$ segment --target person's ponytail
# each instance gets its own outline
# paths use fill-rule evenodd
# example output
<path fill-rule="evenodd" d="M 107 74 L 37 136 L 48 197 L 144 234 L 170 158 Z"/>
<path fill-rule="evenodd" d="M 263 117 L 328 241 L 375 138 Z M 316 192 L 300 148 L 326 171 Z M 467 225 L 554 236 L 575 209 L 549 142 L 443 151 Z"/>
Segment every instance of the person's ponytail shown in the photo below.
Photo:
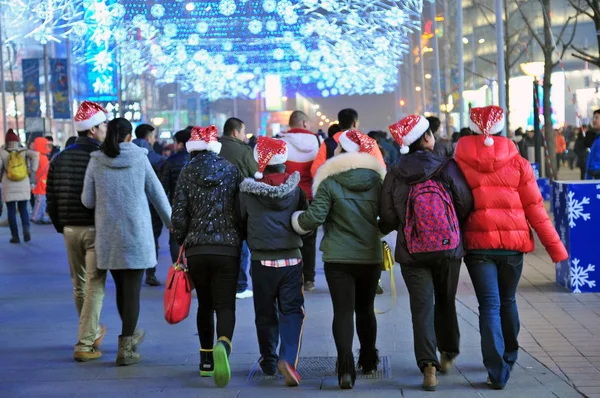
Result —
<path fill-rule="evenodd" d="M 127 119 L 121 118 L 115 118 L 108 123 L 106 137 L 100 149 L 107 157 L 116 158 L 120 153 L 120 148 L 119 144 L 125 141 L 126 137 L 131 134 L 133 129 L 131 123 Z"/>

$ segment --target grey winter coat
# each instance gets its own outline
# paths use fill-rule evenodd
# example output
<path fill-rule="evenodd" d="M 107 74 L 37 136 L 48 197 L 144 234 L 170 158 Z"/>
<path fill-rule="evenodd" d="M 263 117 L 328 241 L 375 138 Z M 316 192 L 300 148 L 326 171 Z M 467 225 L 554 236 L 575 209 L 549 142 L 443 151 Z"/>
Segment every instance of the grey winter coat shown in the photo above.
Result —
<path fill-rule="evenodd" d="M 147 157 L 147 150 L 138 147 L 132 143 L 120 143 L 121 154 L 114 158 L 107 157 L 102 151 L 92 152 L 90 163 L 87 167 L 81 199 L 84 206 L 95 209 L 96 242 L 97 264 L 99 269 L 117 270 L 130 269 L 145 269 L 154 267 L 157 263 L 155 251 L 153 232 L 148 200 L 153 204 L 167 228 L 171 228 L 171 209 L 166 194 Z"/>
<path fill-rule="evenodd" d="M 28 150 L 15 142 L 10 142 L 0 149 L 0 168 L 2 175 L 1 179 L 2 185 L 2 202 L 23 201 L 31 200 L 31 179 L 28 177 L 20 181 L 13 181 L 8 178 L 8 174 L 5 168 L 8 167 L 9 157 L 9 152 L 16 151 L 20 152 L 24 159 L 25 163 L 29 165 L 29 174 L 35 176 L 39 163 L 39 155 L 36 151 Z"/>

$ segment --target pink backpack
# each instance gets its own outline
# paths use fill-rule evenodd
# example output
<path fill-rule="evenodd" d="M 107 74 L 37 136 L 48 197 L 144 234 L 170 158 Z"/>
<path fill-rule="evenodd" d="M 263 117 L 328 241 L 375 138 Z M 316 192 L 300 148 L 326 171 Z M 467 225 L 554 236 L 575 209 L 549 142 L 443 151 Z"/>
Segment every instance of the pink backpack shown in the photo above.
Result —
<path fill-rule="evenodd" d="M 441 182 L 432 179 L 411 186 L 406 207 L 406 224 L 403 230 L 408 251 L 414 259 L 427 259 L 440 256 L 451 257 L 460 243 L 460 229 L 452 198 Z"/>

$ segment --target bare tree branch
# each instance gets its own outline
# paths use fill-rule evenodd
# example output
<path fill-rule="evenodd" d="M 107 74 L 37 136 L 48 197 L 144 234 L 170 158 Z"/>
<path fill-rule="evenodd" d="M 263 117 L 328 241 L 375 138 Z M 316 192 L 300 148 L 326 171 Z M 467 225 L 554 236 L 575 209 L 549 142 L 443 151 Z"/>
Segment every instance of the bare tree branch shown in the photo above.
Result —
<path fill-rule="evenodd" d="M 600 59 L 589 56 L 583 56 L 578 54 L 572 53 L 571 55 L 576 58 L 600 67 Z"/>
<path fill-rule="evenodd" d="M 568 0 L 569 4 L 579 13 L 582 13 L 588 16 L 589 18 L 594 19 L 594 16 L 583 9 L 577 4 L 577 6 L 573 0 Z M 589 2 L 588 3 L 589 5 Z"/>
<path fill-rule="evenodd" d="M 585 51 L 575 46 L 570 47 L 577 52 L 583 57 L 586 57 L 592 59 L 598 59 L 598 57 L 596 57 Z M 575 56 L 577 54 L 571 54 Z"/>
<path fill-rule="evenodd" d="M 544 48 L 544 44 L 539 36 L 535 31 L 531 25 L 520 5 L 517 0 L 514 0 L 515 3 L 529 31 L 533 37 L 540 46 L 540 47 Z"/>

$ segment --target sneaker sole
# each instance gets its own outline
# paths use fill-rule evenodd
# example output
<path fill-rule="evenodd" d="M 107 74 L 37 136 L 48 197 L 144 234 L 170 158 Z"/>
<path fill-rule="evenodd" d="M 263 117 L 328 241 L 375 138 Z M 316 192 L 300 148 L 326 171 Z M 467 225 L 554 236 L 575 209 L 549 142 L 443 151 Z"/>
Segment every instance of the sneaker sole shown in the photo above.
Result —
<path fill-rule="evenodd" d="M 289 365 L 283 363 L 279 363 L 278 368 L 279 372 L 283 375 L 285 385 L 289 387 L 294 387 L 299 386 L 300 382 L 300 380 L 296 378 L 296 377 L 293 372 L 288 369 Z"/>
<path fill-rule="evenodd" d="M 227 354 L 226 350 L 222 343 L 218 343 L 215 347 L 213 353 L 214 368 L 213 377 L 215 385 L 221 388 L 227 386 L 230 380 L 231 376 L 231 372 Z"/>
<path fill-rule="evenodd" d="M 92 361 L 98 359 L 102 357 L 102 355 L 100 355 L 96 357 L 86 357 L 88 358 L 80 357 L 74 357 L 74 360 L 77 362 L 85 362 Z"/>
<path fill-rule="evenodd" d="M 203 377 L 213 377 L 214 375 L 214 371 L 200 371 L 200 376 Z"/>

